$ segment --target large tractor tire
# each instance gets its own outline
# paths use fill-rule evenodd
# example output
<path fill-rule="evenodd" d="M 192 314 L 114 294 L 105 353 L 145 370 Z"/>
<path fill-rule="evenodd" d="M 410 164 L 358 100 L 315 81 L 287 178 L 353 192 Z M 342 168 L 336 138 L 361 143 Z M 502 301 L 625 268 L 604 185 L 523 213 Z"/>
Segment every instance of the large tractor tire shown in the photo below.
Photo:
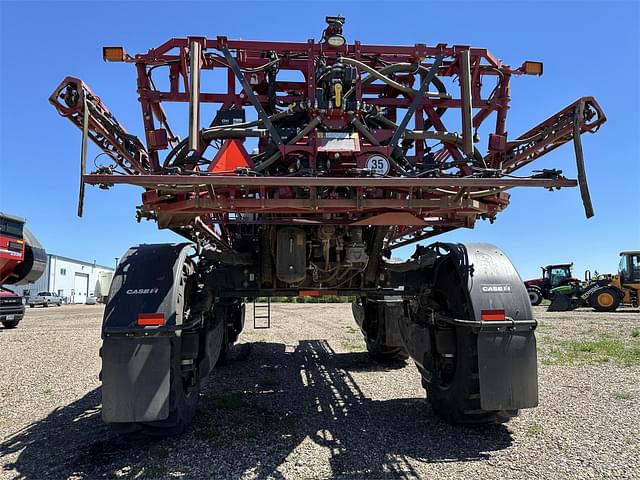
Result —
<path fill-rule="evenodd" d="M 362 330 L 368 354 L 371 359 L 379 363 L 393 363 L 407 360 L 409 356 L 407 351 L 401 346 L 389 345 L 385 343 L 385 331 L 383 307 L 376 302 L 369 301 L 365 298 L 358 298 L 353 302 L 352 307 L 353 314 L 356 321 Z"/>
<path fill-rule="evenodd" d="M 374 340 L 365 337 L 365 340 L 368 353 L 371 359 L 380 363 L 392 363 L 407 360 L 409 356 L 405 350 L 401 347 L 391 347 L 378 343 Z"/>
<path fill-rule="evenodd" d="M 220 340 L 219 353 L 214 357 L 218 359 L 213 366 L 221 366 L 227 364 L 232 346 L 237 340 L 244 327 L 245 317 L 245 305 L 238 298 L 226 298 L 216 303 L 215 310 L 215 316 L 225 320 L 215 328 L 225 328 L 224 332 L 221 332 L 219 336 Z"/>
<path fill-rule="evenodd" d="M 542 292 L 540 288 L 534 286 L 531 286 L 527 287 L 528 296 L 532 306 L 537 306 L 541 304 L 544 297 Z"/>
<path fill-rule="evenodd" d="M 619 306 L 621 302 L 619 293 L 614 289 L 610 287 L 602 287 L 593 292 L 589 297 L 589 303 L 596 311 L 603 312 L 614 312 Z"/>
<path fill-rule="evenodd" d="M 510 261 L 495 247 L 487 244 L 455 245 L 451 253 L 437 268 L 435 286 L 430 296 L 431 305 L 443 315 L 449 318 L 472 321 L 479 320 L 483 309 L 503 309 L 512 319 L 533 319 L 530 303 L 525 287 Z M 431 331 L 434 345 L 440 344 L 441 348 L 435 347 L 432 354 L 421 363 L 422 383 L 435 414 L 447 422 L 457 424 L 479 424 L 502 423 L 517 415 L 518 408 L 483 409 L 481 394 L 481 374 L 479 364 L 479 341 L 478 330 L 471 327 L 436 323 Z M 526 378 L 524 390 L 531 393 L 528 398 L 512 399 L 517 404 L 529 407 L 537 405 L 537 371 L 535 367 L 535 339 L 532 332 L 527 332 L 530 336 L 526 355 L 533 356 L 533 372 L 529 360 L 525 368 L 519 366 L 515 378 L 503 378 L 504 383 L 511 382 L 516 390 L 522 388 L 518 383 L 520 375 Z M 495 287 L 509 286 L 509 290 L 504 290 L 494 293 L 485 291 L 486 286 Z M 489 370 L 485 375 L 498 378 L 505 373 Z M 473 265 L 473 276 L 466 279 L 467 265 Z M 512 361 L 507 357 L 499 358 L 499 363 Z M 489 391 L 487 397 L 493 397 L 490 387 L 485 386 Z M 508 392 L 501 394 L 502 398 L 509 397 Z M 499 403 L 509 404 L 509 398 Z M 507 339 L 503 346 L 512 343 Z M 493 380 L 485 380 L 489 386 Z"/>
<path fill-rule="evenodd" d="M 518 414 L 518 410 L 510 410 L 486 411 L 481 409 L 477 346 L 477 335 L 471 332 L 470 328 L 456 328 L 456 343 L 458 353 L 454 370 L 446 377 L 437 381 L 426 379 L 423 372 L 423 386 L 435 414 L 448 423 L 459 424 L 487 424 L 504 423 Z"/>

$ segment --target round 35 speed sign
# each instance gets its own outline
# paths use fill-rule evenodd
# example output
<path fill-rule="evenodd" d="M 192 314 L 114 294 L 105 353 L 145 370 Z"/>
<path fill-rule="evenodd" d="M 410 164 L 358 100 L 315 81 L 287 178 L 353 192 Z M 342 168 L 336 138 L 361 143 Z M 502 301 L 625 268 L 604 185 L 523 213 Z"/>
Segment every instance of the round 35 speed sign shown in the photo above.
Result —
<path fill-rule="evenodd" d="M 378 154 L 374 154 L 367 158 L 366 168 L 374 172 L 379 175 L 387 175 L 390 169 L 390 165 L 389 161 L 385 156 Z"/>

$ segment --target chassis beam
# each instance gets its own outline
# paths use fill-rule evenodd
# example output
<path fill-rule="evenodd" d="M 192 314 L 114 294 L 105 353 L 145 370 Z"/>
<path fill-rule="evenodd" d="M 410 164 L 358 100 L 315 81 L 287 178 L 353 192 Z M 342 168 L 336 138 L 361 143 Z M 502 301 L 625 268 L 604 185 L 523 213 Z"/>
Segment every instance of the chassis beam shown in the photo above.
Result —
<path fill-rule="evenodd" d="M 150 188 L 169 189 L 182 186 L 211 185 L 215 187 L 241 187 L 246 188 L 264 186 L 280 187 L 282 186 L 295 187 L 330 186 L 341 187 L 401 188 L 462 187 L 497 188 L 514 187 L 543 187 L 548 188 L 577 186 L 577 181 L 572 179 L 514 178 L 366 178 L 336 177 L 264 177 L 199 175 L 195 176 L 175 175 L 168 176 L 162 175 L 110 175 L 91 174 L 83 176 L 86 183 L 97 185 L 131 184 Z"/>

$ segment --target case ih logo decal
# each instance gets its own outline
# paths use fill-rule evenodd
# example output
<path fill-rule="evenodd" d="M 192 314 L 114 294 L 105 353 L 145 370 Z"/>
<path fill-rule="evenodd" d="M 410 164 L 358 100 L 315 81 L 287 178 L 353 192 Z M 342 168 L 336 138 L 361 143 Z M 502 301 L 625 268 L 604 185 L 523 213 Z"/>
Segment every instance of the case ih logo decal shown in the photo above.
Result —
<path fill-rule="evenodd" d="M 481 291 L 484 293 L 511 293 L 511 285 L 507 284 L 494 284 L 490 285 L 486 284 L 481 286 Z"/>
<path fill-rule="evenodd" d="M 146 289 L 130 289 L 126 290 L 126 294 L 130 295 L 149 294 L 155 294 L 159 292 L 159 288 L 148 288 Z"/>

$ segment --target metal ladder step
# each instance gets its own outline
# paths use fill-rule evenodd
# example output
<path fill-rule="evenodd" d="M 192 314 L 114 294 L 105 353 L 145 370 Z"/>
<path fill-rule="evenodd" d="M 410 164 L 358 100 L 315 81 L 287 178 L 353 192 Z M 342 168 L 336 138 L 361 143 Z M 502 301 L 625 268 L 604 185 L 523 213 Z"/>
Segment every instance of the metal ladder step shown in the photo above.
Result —
<path fill-rule="evenodd" d="M 253 319 L 254 329 L 266 329 L 270 328 L 271 318 L 270 302 L 270 298 L 268 296 L 266 304 L 258 304 L 254 298 L 253 303 Z M 259 325 L 259 321 L 263 321 Z M 266 319 L 266 323 L 264 322 Z"/>

